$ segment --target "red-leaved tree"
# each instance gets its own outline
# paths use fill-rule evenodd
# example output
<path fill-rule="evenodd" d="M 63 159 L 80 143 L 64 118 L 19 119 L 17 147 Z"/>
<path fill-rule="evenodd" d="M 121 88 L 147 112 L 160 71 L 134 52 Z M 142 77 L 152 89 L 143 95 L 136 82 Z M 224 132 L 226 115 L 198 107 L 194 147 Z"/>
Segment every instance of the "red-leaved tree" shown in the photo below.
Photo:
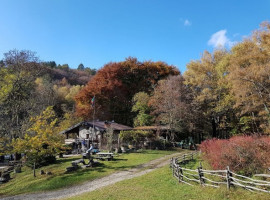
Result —
<path fill-rule="evenodd" d="M 149 61 L 145 62 L 140 62 L 135 58 L 129 58 L 122 62 L 116 62 L 107 64 L 101 69 L 97 73 L 79 93 L 76 97 L 76 111 L 77 115 L 82 117 L 85 119 L 92 119 L 94 110 L 91 104 L 92 97 L 95 96 L 95 118 L 102 120 L 114 120 L 122 124 L 132 125 L 134 116 L 131 111 L 132 109 L 132 97 L 138 92 L 143 91 L 149 93 L 151 92 L 159 80 L 165 78 L 169 75 L 176 75 L 180 73 L 174 66 L 170 66 L 163 62 L 153 62 Z"/>

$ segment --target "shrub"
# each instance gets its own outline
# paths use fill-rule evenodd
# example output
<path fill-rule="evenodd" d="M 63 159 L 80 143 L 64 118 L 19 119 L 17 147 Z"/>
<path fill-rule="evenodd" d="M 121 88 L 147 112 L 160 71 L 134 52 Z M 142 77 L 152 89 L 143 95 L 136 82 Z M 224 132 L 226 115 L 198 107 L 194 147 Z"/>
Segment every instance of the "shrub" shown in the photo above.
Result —
<path fill-rule="evenodd" d="M 35 161 L 35 168 L 37 168 L 48 165 L 55 163 L 56 163 L 56 157 L 52 155 L 43 155 L 36 157 L 34 157 L 30 155 L 27 159 L 26 166 L 33 168 L 34 163 Z"/>
<path fill-rule="evenodd" d="M 235 136 L 227 140 L 213 139 L 204 141 L 200 146 L 200 148 L 204 154 L 204 158 L 209 162 L 214 169 L 225 169 L 228 165 L 231 170 L 246 175 L 250 175 L 265 172 L 268 167 L 270 167 L 270 159 L 269 155 L 270 149 L 270 137 L 241 136 Z"/>
<path fill-rule="evenodd" d="M 154 138 L 152 137 L 154 136 L 152 132 L 152 131 L 135 130 L 131 130 L 129 131 L 121 131 L 119 136 L 123 142 L 126 142 L 130 144 L 135 144 L 136 146 L 136 147 L 142 142 L 148 139 Z"/>
<path fill-rule="evenodd" d="M 151 144 L 152 149 L 156 149 L 156 148 L 160 150 L 162 150 L 169 149 L 173 147 L 173 144 L 171 142 L 157 139 L 158 140 L 153 140 Z"/>

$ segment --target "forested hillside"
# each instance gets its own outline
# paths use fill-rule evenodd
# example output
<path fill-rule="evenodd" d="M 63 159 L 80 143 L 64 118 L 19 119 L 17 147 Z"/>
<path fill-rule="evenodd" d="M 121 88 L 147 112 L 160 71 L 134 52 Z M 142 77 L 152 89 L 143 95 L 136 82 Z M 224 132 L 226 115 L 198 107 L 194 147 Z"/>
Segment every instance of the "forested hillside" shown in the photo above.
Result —
<path fill-rule="evenodd" d="M 79 65 L 77 69 L 70 69 L 68 64 L 58 65 L 53 61 L 41 62 L 33 52 L 13 50 L 5 54 L 0 64 L 0 137 L 8 142 L 13 138 L 22 138 L 32 124 L 30 119 L 39 115 L 51 105 L 59 120 L 57 124 L 64 128 L 79 120 L 92 120 L 95 107 L 95 119 L 106 120 L 114 120 L 119 123 L 133 126 L 156 125 L 163 125 L 169 127 L 168 135 L 170 140 L 191 136 L 198 141 L 211 137 L 226 138 L 236 134 L 252 134 L 256 133 L 269 134 L 270 70 L 270 23 L 263 23 L 259 29 L 253 32 L 251 36 L 236 44 L 230 49 L 222 49 L 218 48 L 212 52 L 205 51 L 199 60 L 194 60 L 187 64 L 186 70 L 182 75 L 176 68 L 163 62 L 139 61 L 135 58 L 128 58 L 121 62 L 113 62 L 106 64 L 98 71 Z M 95 97 L 94 105 L 91 101 Z"/>
<path fill-rule="evenodd" d="M 30 119 L 38 115 L 48 107 L 52 105 L 59 119 L 62 119 L 66 116 L 73 116 L 73 112 L 75 111 L 74 102 L 74 97 L 78 92 L 92 77 L 95 73 L 95 69 L 85 68 L 79 65 L 80 69 L 70 69 L 68 65 L 59 65 L 57 66 L 55 62 L 41 62 L 35 53 L 27 51 L 12 50 L 4 54 L 4 57 L 0 64 L 0 136 L 11 141 L 12 138 L 23 137 L 26 131 L 31 125 Z"/>

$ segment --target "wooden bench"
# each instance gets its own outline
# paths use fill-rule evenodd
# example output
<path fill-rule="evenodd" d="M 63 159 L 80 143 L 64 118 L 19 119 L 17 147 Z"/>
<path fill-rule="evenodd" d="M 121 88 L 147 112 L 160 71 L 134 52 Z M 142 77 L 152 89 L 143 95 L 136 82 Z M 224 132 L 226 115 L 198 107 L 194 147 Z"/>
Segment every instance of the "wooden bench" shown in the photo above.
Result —
<path fill-rule="evenodd" d="M 77 168 L 80 163 L 81 163 L 85 165 L 85 163 L 83 159 L 79 159 L 79 160 L 72 161 L 72 164 L 71 162 L 72 166 L 76 166 L 75 167 L 77 166 Z"/>
<path fill-rule="evenodd" d="M 100 152 L 95 155 L 97 155 L 96 159 L 105 160 L 109 160 L 107 161 L 113 160 L 113 153 L 104 152 Z"/>
<path fill-rule="evenodd" d="M 77 159 L 79 160 L 72 161 L 71 164 L 72 166 L 66 168 L 66 172 L 69 172 L 77 170 L 79 168 L 79 164 L 82 163 L 84 166 L 85 164 L 85 163 L 83 159 Z"/>

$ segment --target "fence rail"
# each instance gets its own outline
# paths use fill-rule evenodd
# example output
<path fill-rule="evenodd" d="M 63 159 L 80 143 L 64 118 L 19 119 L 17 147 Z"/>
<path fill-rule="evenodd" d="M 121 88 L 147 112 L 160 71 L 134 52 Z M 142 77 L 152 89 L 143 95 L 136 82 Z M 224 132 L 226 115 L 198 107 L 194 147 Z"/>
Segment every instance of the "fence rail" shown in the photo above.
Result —
<path fill-rule="evenodd" d="M 270 181 L 256 179 L 241 175 L 240 175 L 231 171 L 228 166 L 226 170 L 209 170 L 203 169 L 201 164 L 197 169 L 190 169 L 182 167 L 181 165 L 190 161 L 194 159 L 200 152 L 193 152 L 177 157 L 171 158 L 170 166 L 172 170 L 172 175 L 177 178 L 179 183 L 184 183 L 192 186 L 197 183 L 203 186 L 208 186 L 218 188 L 222 185 L 227 185 L 228 190 L 232 187 L 240 187 L 253 192 L 261 192 L 270 193 Z M 262 177 L 265 179 L 270 178 L 270 174 L 258 174 L 253 177 Z"/>

